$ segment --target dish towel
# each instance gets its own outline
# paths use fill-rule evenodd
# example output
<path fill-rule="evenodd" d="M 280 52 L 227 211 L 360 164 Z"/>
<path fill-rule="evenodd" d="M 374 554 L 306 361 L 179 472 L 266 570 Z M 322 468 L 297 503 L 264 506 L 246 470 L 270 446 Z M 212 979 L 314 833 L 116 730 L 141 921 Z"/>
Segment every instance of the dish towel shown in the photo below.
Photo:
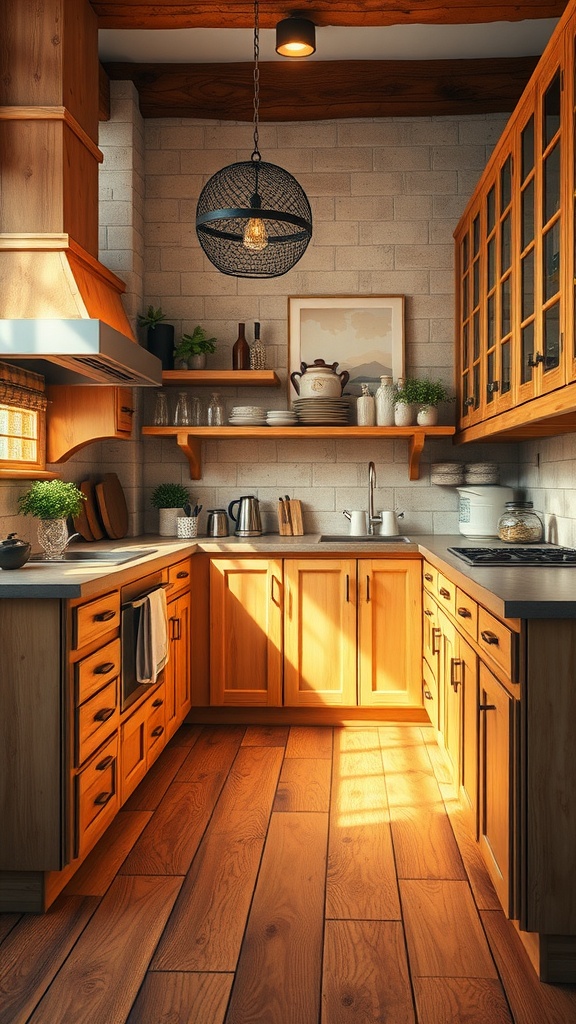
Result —
<path fill-rule="evenodd" d="M 135 606 L 141 605 L 136 644 L 136 675 L 139 683 L 151 685 L 155 683 L 158 675 L 165 666 L 168 660 L 169 649 L 168 632 L 168 620 L 166 594 L 164 588 L 158 588 L 147 595 L 139 602 L 135 602 Z"/>

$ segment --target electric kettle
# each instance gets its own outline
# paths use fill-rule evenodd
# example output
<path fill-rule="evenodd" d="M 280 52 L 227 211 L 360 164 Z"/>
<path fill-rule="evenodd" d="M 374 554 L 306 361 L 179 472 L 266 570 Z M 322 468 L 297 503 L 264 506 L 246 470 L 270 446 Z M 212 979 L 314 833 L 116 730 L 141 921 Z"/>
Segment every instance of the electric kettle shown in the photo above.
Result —
<path fill-rule="evenodd" d="M 262 534 L 262 528 L 259 507 L 259 502 L 257 498 L 251 495 L 246 495 L 234 500 L 229 504 L 228 511 L 228 515 L 236 524 L 235 535 L 242 537 L 258 536 Z M 238 514 L 234 515 L 234 507 L 238 505 Z"/>

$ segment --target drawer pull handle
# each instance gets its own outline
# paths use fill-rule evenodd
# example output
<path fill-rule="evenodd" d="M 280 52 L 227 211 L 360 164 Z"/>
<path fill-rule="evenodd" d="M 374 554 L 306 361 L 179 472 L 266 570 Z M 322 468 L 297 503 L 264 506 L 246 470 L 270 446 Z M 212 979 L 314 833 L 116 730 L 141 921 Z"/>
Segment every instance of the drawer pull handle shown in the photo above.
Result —
<path fill-rule="evenodd" d="M 158 698 L 152 702 L 152 707 L 158 707 L 162 706 L 164 702 L 161 698 Z"/>
<path fill-rule="evenodd" d="M 370 591 L 370 576 L 366 574 L 366 603 L 370 603 L 371 598 Z"/>
<path fill-rule="evenodd" d="M 171 625 L 171 633 L 170 640 L 181 640 L 181 621 L 179 617 L 171 617 L 169 621 L 170 621 Z"/>
<path fill-rule="evenodd" d="M 442 634 L 441 628 L 437 627 L 433 627 L 432 632 L 432 649 L 431 653 L 434 655 L 439 653 L 440 647 L 435 645 L 437 641 L 439 641 Z"/>
<path fill-rule="evenodd" d="M 127 406 L 121 406 L 121 412 L 124 413 L 128 414 L 133 415 L 135 411 L 134 409 Z"/>
<path fill-rule="evenodd" d="M 462 663 L 461 659 L 452 658 L 450 666 L 450 681 L 451 685 L 456 693 L 461 682 L 461 679 L 457 678 L 456 669 L 461 667 Z"/>
<path fill-rule="evenodd" d="M 481 637 L 485 642 L 490 645 L 499 645 L 499 639 L 496 634 L 488 630 L 482 630 L 481 633 Z"/>
<path fill-rule="evenodd" d="M 462 617 L 465 618 L 471 618 L 471 612 L 468 608 L 464 607 L 459 607 L 457 610 L 457 614 Z"/>
<path fill-rule="evenodd" d="M 161 736 L 164 731 L 164 727 L 162 726 L 158 726 L 152 731 L 151 736 L 156 737 Z"/>
<path fill-rule="evenodd" d="M 440 589 L 439 587 L 439 592 L 440 596 L 446 599 L 450 599 L 451 596 L 450 591 L 443 587 L 441 587 Z"/>
<path fill-rule="evenodd" d="M 433 582 L 433 578 L 432 574 L 428 573 L 424 573 L 424 579 L 429 582 Z"/>
<path fill-rule="evenodd" d="M 104 792 L 98 795 L 94 800 L 94 804 L 99 806 L 103 806 L 107 804 L 112 797 L 114 792 L 110 791 L 108 792 Z"/>
<path fill-rule="evenodd" d="M 113 763 L 114 759 L 114 755 L 109 755 L 96 765 L 96 771 L 103 771 L 107 768 Z"/>
<path fill-rule="evenodd" d="M 184 570 L 180 570 L 176 575 L 176 579 L 183 579 L 188 578 L 189 574 L 189 572 Z"/>
<path fill-rule="evenodd" d="M 480 704 L 479 706 L 479 710 L 482 711 L 486 711 L 497 710 L 496 705 L 488 704 Z"/>
<path fill-rule="evenodd" d="M 425 699 L 429 700 L 433 700 L 433 695 L 429 689 L 425 689 L 424 691 L 424 695 Z"/>
<path fill-rule="evenodd" d="M 350 599 L 350 579 L 349 574 L 346 574 L 345 579 L 345 601 L 348 603 Z"/>
<path fill-rule="evenodd" d="M 94 615 L 94 621 L 98 622 L 102 622 L 109 621 L 115 617 L 116 613 L 112 610 L 107 610 L 105 611 Z"/>
<path fill-rule="evenodd" d="M 93 674 L 106 674 L 112 671 L 115 667 L 114 662 L 108 662 L 100 664 L 93 669 Z"/>
<path fill-rule="evenodd" d="M 432 617 L 434 612 L 428 609 L 426 609 L 425 608 L 424 613 L 427 617 Z"/>
<path fill-rule="evenodd" d="M 94 715 L 94 721 L 105 722 L 111 718 L 115 712 L 115 708 L 103 708 Z"/>

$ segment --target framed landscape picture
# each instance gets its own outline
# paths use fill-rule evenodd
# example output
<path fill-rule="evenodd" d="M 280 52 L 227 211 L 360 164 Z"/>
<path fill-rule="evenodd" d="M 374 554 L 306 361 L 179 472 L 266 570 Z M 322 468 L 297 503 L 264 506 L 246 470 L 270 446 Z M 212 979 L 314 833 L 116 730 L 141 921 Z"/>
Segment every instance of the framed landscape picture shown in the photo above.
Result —
<path fill-rule="evenodd" d="M 353 296 L 349 297 L 309 296 L 289 297 L 289 336 L 288 359 L 289 375 L 294 371 L 299 371 L 301 362 L 311 365 L 317 359 L 323 359 L 327 364 L 338 363 L 338 371 L 347 370 L 351 379 L 344 390 L 345 394 L 360 395 L 362 383 L 368 383 L 373 394 L 380 383 L 380 376 L 389 375 L 396 379 L 404 376 L 404 296 Z M 289 396 L 294 397 L 293 386 L 289 379 Z"/>

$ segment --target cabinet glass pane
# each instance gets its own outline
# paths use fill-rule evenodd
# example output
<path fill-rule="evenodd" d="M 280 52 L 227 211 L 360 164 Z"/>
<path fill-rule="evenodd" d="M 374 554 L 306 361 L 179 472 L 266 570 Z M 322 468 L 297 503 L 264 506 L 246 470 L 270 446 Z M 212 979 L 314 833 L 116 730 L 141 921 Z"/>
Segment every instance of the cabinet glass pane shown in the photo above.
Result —
<path fill-rule="evenodd" d="M 463 327 L 462 338 L 462 358 L 463 366 L 467 367 L 469 363 L 469 326 L 467 322 Z"/>
<path fill-rule="evenodd" d="M 480 352 L 480 342 L 479 319 L 479 315 L 477 311 L 473 316 L 472 324 L 473 336 L 473 359 L 478 359 Z"/>
<path fill-rule="evenodd" d="M 479 364 L 475 364 L 473 371 L 473 396 L 474 401 L 473 408 L 477 408 L 479 404 L 480 386 L 480 369 Z"/>
<path fill-rule="evenodd" d="M 504 394 L 510 391 L 511 387 L 510 356 L 510 342 L 505 342 L 501 347 L 501 379 L 500 392 Z"/>
<path fill-rule="evenodd" d="M 560 98 L 561 94 L 560 83 L 560 71 L 557 71 L 544 96 L 543 108 L 544 120 L 544 145 L 546 148 L 558 130 L 560 125 Z"/>
<path fill-rule="evenodd" d="M 543 223 L 546 224 L 554 215 L 559 210 L 560 204 L 560 144 L 558 143 L 544 161 L 543 172 Z"/>
<path fill-rule="evenodd" d="M 462 312 L 464 318 L 468 316 L 470 311 L 469 308 L 469 279 L 467 275 L 463 280 L 462 291 Z"/>
<path fill-rule="evenodd" d="M 544 336 L 544 373 L 558 367 L 560 360 L 560 342 L 559 315 L 560 305 L 557 303 L 545 311 L 543 328 Z"/>
<path fill-rule="evenodd" d="M 511 276 L 501 283 L 501 328 L 500 337 L 502 338 L 510 333 L 511 315 Z"/>
<path fill-rule="evenodd" d="M 523 258 L 521 266 L 521 285 L 522 289 L 521 304 L 521 319 L 523 321 L 533 314 L 534 310 L 534 249 Z"/>
<path fill-rule="evenodd" d="M 512 182 L 511 167 L 511 157 L 508 157 L 501 170 L 500 176 L 501 194 L 501 201 L 500 212 L 503 212 L 507 208 L 511 201 L 511 186 Z"/>
<path fill-rule="evenodd" d="M 524 182 L 527 176 L 534 167 L 534 118 L 532 114 L 521 134 L 521 158 L 522 164 L 521 168 L 522 182 Z"/>
<path fill-rule="evenodd" d="M 489 242 L 487 248 L 487 274 L 488 278 L 487 285 L 488 291 L 493 289 L 495 282 L 495 259 L 496 255 L 495 248 L 495 236 Z"/>
<path fill-rule="evenodd" d="M 534 322 L 532 321 L 522 329 L 521 358 L 522 357 L 520 379 L 523 384 L 529 382 L 532 378 L 532 368 L 528 360 L 533 359 L 534 349 Z"/>
<path fill-rule="evenodd" d="M 479 251 L 480 237 L 480 219 L 478 214 L 474 219 L 473 224 L 473 256 L 477 255 Z"/>
<path fill-rule="evenodd" d="M 465 374 L 462 380 L 462 415 L 465 416 L 469 413 L 471 407 L 470 394 L 470 378 L 469 374 Z"/>
<path fill-rule="evenodd" d="M 509 213 L 502 222 L 501 231 L 501 273 L 503 273 L 510 268 L 511 264 L 511 218 Z"/>
<path fill-rule="evenodd" d="M 560 271 L 560 222 L 556 221 L 552 228 L 548 231 L 544 237 L 543 259 L 544 263 L 543 269 L 544 283 L 544 298 L 547 300 L 552 297 L 559 291 L 560 283 L 559 279 Z"/>
<path fill-rule="evenodd" d="M 487 196 L 487 230 L 488 234 L 492 231 L 495 225 L 495 188 L 493 185 Z"/>
<path fill-rule="evenodd" d="M 495 327 L 495 295 L 493 295 L 488 299 L 487 308 L 487 340 L 488 348 L 492 348 L 494 346 L 496 338 Z"/>
<path fill-rule="evenodd" d="M 487 391 L 486 398 L 487 404 L 491 404 L 493 402 L 495 394 L 490 385 L 494 383 L 495 363 L 495 357 L 493 352 L 488 355 L 487 366 L 487 370 L 488 382 L 486 390 Z"/>
<path fill-rule="evenodd" d="M 461 249 L 462 267 L 463 271 L 467 270 L 469 261 L 469 253 L 468 234 L 466 234 L 462 241 Z"/>
<path fill-rule="evenodd" d="M 479 300 L 479 268 L 480 270 L 479 260 L 476 260 L 473 267 L 473 308 L 477 307 Z"/>
<path fill-rule="evenodd" d="M 521 245 L 522 252 L 526 247 L 534 238 L 534 181 L 532 179 L 523 192 L 521 197 L 522 215 L 522 223 L 521 230 L 522 232 Z"/>

